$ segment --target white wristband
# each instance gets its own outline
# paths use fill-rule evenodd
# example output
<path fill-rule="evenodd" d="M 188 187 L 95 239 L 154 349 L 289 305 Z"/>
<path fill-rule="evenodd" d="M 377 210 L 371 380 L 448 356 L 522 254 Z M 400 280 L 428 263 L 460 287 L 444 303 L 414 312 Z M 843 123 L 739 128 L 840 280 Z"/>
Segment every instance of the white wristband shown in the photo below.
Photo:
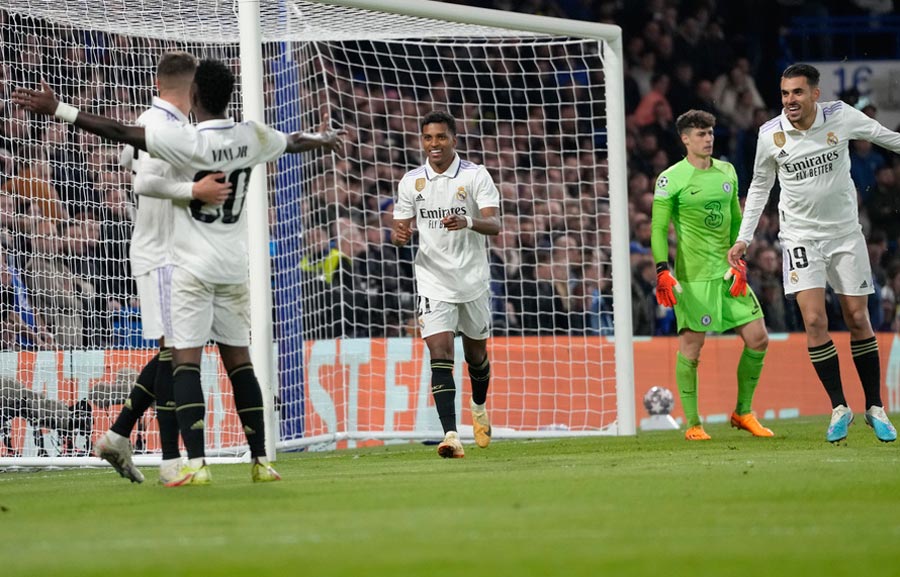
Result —
<path fill-rule="evenodd" d="M 60 101 L 54 114 L 55 117 L 63 121 L 70 123 L 74 123 L 78 115 L 79 111 L 76 107 L 61 102 Z"/>
<path fill-rule="evenodd" d="M 463 215 L 466 221 L 466 227 L 470 229 L 473 228 L 473 218 L 467 215 Z"/>

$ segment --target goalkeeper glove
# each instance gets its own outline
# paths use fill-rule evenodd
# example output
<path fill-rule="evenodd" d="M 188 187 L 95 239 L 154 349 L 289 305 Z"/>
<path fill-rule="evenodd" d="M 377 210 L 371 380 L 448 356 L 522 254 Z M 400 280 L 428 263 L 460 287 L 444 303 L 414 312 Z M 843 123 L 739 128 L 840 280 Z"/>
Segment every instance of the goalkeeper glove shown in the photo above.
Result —
<path fill-rule="evenodd" d="M 676 303 L 675 292 L 682 293 L 682 288 L 678 282 L 668 269 L 668 265 L 664 263 L 657 264 L 657 280 L 656 297 L 659 304 L 666 307 L 673 307 Z"/>
<path fill-rule="evenodd" d="M 743 259 L 739 259 L 739 267 L 730 267 L 728 271 L 725 273 L 724 278 L 726 280 L 732 279 L 732 283 L 729 291 L 732 297 L 741 296 L 745 296 L 747 292 L 747 276 L 746 263 Z"/>

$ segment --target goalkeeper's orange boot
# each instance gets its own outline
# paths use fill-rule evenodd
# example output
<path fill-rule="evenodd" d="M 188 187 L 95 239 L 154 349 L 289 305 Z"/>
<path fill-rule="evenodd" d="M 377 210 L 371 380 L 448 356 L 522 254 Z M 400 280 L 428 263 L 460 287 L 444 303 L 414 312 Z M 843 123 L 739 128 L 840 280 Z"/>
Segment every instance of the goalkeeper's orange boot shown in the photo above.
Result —
<path fill-rule="evenodd" d="M 443 441 L 438 445 L 437 452 L 443 458 L 463 458 L 465 455 L 462 444 L 456 431 L 447 432 Z"/>
<path fill-rule="evenodd" d="M 742 415 L 738 415 L 735 411 L 731 416 L 730 421 L 732 427 L 748 431 L 755 437 L 775 437 L 773 431 L 761 425 L 753 412 Z"/>
<path fill-rule="evenodd" d="M 485 448 L 490 444 L 492 431 L 486 410 L 482 404 L 480 407 L 472 402 L 471 409 L 473 428 L 473 432 L 476 445 L 481 448 Z"/>
<path fill-rule="evenodd" d="M 687 429 L 685 433 L 685 439 L 691 441 L 697 441 L 710 440 L 711 438 L 705 431 L 701 425 L 696 425 Z"/>

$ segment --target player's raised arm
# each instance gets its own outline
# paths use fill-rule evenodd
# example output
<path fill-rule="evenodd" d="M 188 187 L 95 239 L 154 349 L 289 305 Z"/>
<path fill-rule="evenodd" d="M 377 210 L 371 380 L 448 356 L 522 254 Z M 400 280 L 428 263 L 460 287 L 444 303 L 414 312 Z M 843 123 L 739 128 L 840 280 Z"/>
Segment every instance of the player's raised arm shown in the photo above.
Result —
<path fill-rule="evenodd" d="M 109 118 L 81 111 L 74 107 L 60 102 L 50 87 L 42 79 L 41 84 L 41 90 L 35 90 L 20 87 L 15 89 L 12 98 L 15 104 L 37 115 L 50 116 L 55 116 L 59 119 L 73 124 L 78 127 L 104 138 L 118 142 L 129 144 L 139 149 L 146 150 L 144 127 L 128 126 Z"/>
<path fill-rule="evenodd" d="M 323 148 L 336 152 L 342 150 L 342 138 L 346 131 L 342 130 L 337 130 L 329 128 L 330 117 L 328 113 L 325 113 L 319 132 L 315 133 L 301 132 L 292 133 L 288 135 L 287 145 L 285 149 L 286 153 L 296 153 L 303 152 L 319 148 Z"/>

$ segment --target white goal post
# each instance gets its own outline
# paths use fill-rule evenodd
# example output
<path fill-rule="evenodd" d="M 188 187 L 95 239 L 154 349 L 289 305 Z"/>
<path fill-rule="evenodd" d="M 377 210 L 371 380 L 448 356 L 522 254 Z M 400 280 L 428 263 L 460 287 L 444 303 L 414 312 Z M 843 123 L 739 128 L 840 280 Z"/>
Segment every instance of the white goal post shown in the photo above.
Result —
<path fill-rule="evenodd" d="M 343 154 L 305 153 L 253 171 L 245 214 L 250 227 L 253 360 L 267 401 L 268 449 L 329 448 L 441 436 L 428 385 L 427 349 L 416 335 L 412 250 L 394 250 L 386 237 L 398 177 L 421 163 L 418 119 L 431 108 L 447 108 L 458 120 L 460 156 L 487 166 L 501 193 L 504 233 L 490 240 L 494 326 L 491 342 L 492 383 L 488 401 L 496 438 L 636 434 L 621 29 L 615 26 L 496 11 L 423 0 L 233 1 L 68 2 L 0 0 L 5 37 L 0 78 L 8 88 L 45 78 L 62 97 L 83 108 L 131 122 L 151 102 L 155 61 L 168 49 L 225 60 L 236 71 L 240 88 L 230 111 L 239 119 L 264 121 L 282 130 L 316 129 L 326 112 L 349 133 Z M 117 147 L 52 121 L 31 119 L 7 102 L 0 138 L 3 262 L 20 326 L 9 328 L 0 352 L 2 416 L 0 466 L 96 464 L 86 452 L 112 420 L 137 372 L 153 353 L 153 344 L 136 337 L 137 304 L 128 276 L 126 245 L 131 209 L 130 176 L 115 165 Z M 203 381 L 209 407 L 207 444 L 220 458 L 242 457 L 246 449 L 233 409 L 229 384 L 212 346 L 204 355 Z M 132 440 L 141 447 L 140 464 L 157 462 L 155 426 L 149 414 Z M 468 383 L 460 345 L 456 353 L 457 411 L 466 438 Z M 43 250 L 65 265 L 61 273 L 34 266 Z M 57 273 L 73 281 L 48 288 Z M 78 318 L 77 327 L 67 327 L 64 318 Z M 56 338 L 38 343 L 42 331 Z"/>

